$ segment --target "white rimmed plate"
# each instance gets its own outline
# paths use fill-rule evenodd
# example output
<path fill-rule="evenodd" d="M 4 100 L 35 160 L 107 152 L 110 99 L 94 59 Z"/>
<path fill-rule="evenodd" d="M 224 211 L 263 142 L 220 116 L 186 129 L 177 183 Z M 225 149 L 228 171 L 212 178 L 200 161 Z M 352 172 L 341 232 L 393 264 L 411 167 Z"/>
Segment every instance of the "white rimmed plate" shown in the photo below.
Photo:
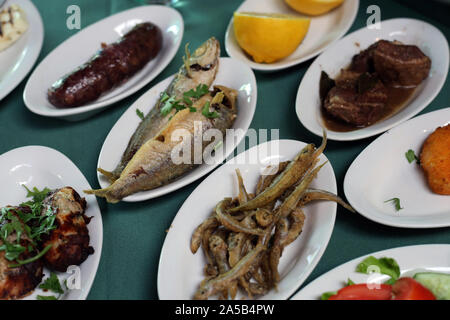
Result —
<path fill-rule="evenodd" d="M 233 197 L 238 194 L 235 169 L 239 168 L 243 177 L 247 190 L 253 190 L 263 169 L 268 165 L 292 159 L 306 144 L 300 141 L 288 140 L 274 140 L 256 146 L 240 154 L 223 165 L 204 180 L 193 192 L 183 204 L 169 228 L 161 253 L 158 272 L 158 290 L 159 298 L 164 300 L 169 299 L 177 300 L 184 299 L 191 299 L 204 277 L 203 272 L 206 259 L 200 249 L 195 255 L 190 252 L 190 242 L 191 236 L 196 227 L 206 219 L 219 201 L 226 197 Z M 307 205 L 304 210 L 306 218 L 302 233 L 296 241 L 286 247 L 280 260 L 279 268 L 281 279 L 277 290 L 272 290 L 261 299 L 287 299 L 302 283 L 312 271 L 320 259 L 328 243 L 334 226 L 336 211 L 336 202 L 316 202 Z M 331 164 L 327 163 L 320 171 L 312 186 L 336 193 L 336 183 L 334 173 Z M 327 160 L 326 155 L 321 155 L 320 164 Z"/>
<path fill-rule="evenodd" d="M 440 195 L 433 193 L 428 186 L 422 169 L 414 162 L 410 164 L 405 157 L 406 152 L 410 149 L 419 157 L 424 140 L 438 127 L 450 123 L 450 108 L 447 108 L 416 117 L 385 133 L 374 141 L 358 155 L 349 168 L 344 179 L 344 191 L 347 199 L 354 209 L 364 216 L 376 222 L 396 227 L 423 228 L 441 227 L 450 226 L 450 196 Z M 394 198 L 399 198 L 402 209 L 398 211 L 395 210 L 393 203 L 385 201 Z"/>
<path fill-rule="evenodd" d="M 178 50 L 183 35 L 184 25 L 182 17 L 175 9 L 164 6 L 140 6 L 108 17 L 83 29 L 65 41 L 56 48 L 42 61 L 29 78 L 24 93 L 24 101 L 29 110 L 39 115 L 62 118 L 69 120 L 78 120 L 86 118 L 98 112 L 108 106 L 132 94 L 144 86 L 158 75 L 170 62 Z M 91 58 L 100 47 L 100 43 L 113 43 L 140 22 L 152 22 L 160 28 L 163 34 L 163 45 L 157 56 L 148 63 L 137 73 L 125 82 L 102 96 L 98 99 L 84 106 L 73 108 L 57 108 L 50 103 L 47 98 L 47 91 L 56 80 L 71 72 Z"/>
<path fill-rule="evenodd" d="M 60 299 L 75 300 L 83 300 L 87 297 L 95 277 L 101 255 L 103 235 L 102 220 L 101 213 L 95 197 L 90 195 L 84 195 L 82 191 L 91 188 L 88 182 L 79 169 L 65 155 L 51 148 L 40 146 L 27 146 L 12 150 L 0 155 L 0 178 L 2 182 L 0 186 L 0 206 L 17 205 L 25 201 L 27 192 L 22 185 L 24 184 L 29 188 L 36 187 L 41 190 L 46 187 L 53 189 L 69 186 L 73 187 L 87 201 L 86 215 L 92 218 L 88 225 L 90 244 L 95 250 L 80 266 L 80 274 L 81 278 L 80 289 L 68 290 Z M 37 295 L 49 296 L 54 294 L 37 288 L 34 292 L 24 299 L 35 300 Z M 68 273 L 56 272 L 61 283 L 75 273 Z M 50 271 L 44 267 L 45 279 L 49 276 Z"/>
<path fill-rule="evenodd" d="M 192 170 L 170 184 L 152 190 L 144 191 L 125 197 L 122 201 L 132 202 L 141 201 L 157 197 L 168 193 L 178 189 L 196 180 L 211 171 L 229 155 L 244 137 L 252 121 L 256 106 L 257 92 L 256 79 L 251 69 L 241 61 L 229 58 L 220 58 L 219 69 L 213 85 L 223 85 L 235 89 L 239 91 L 237 101 L 238 115 L 231 129 L 235 129 L 236 135 L 235 141 L 228 146 L 226 140 L 224 143 L 228 147 L 225 148 L 221 158 L 217 160 L 216 164 L 210 165 L 205 163 Z M 131 137 L 135 131 L 141 120 L 136 113 L 137 108 L 146 114 L 153 108 L 160 95 L 168 86 L 174 76 L 171 76 L 156 85 L 144 94 L 126 110 L 113 127 L 106 138 L 100 153 L 98 163 L 98 167 L 108 170 L 113 170 L 120 161 L 122 154 L 125 150 Z M 109 186 L 109 181 L 102 175 L 98 172 L 98 177 L 99 183 L 102 188 Z"/>
<path fill-rule="evenodd" d="M 383 132 L 414 116 L 426 107 L 437 95 L 445 82 L 447 76 L 449 64 L 449 50 L 448 43 L 444 35 L 435 27 L 425 22 L 418 20 L 402 18 L 382 21 L 380 29 L 373 29 L 363 28 L 348 35 L 329 48 L 312 63 L 301 81 L 296 98 L 296 113 L 301 123 L 310 131 L 318 136 L 322 136 L 323 122 L 321 116 L 321 104 L 319 94 L 319 83 L 322 70 L 326 72 L 333 78 L 338 75 L 341 69 L 349 65 L 353 56 L 380 39 L 401 41 L 406 44 L 417 45 L 432 61 L 430 74 L 415 91 L 407 106 L 396 114 L 387 119 L 378 122 L 372 125 L 355 131 L 343 132 L 328 131 L 328 138 L 332 140 L 356 140 L 369 137 Z"/>
<path fill-rule="evenodd" d="M 306 286 L 291 298 L 294 300 L 318 300 L 324 292 L 329 292 L 336 291 L 344 287 L 349 278 L 356 283 L 381 283 L 389 279 L 389 277 L 381 274 L 373 274 L 369 275 L 356 272 L 355 270 L 358 264 L 364 260 L 367 256 L 374 256 L 377 258 L 387 257 L 395 259 L 400 266 L 401 276 L 410 277 L 419 272 L 435 272 L 450 273 L 450 245 L 446 244 L 432 244 L 428 245 L 420 245 L 401 247 L 372 253 L 355 259 L 335 268 L 321 276 Z"/>
<path fill-rule="evenodd" d="M 233 26 L 233 17 L 230 21 L 225 36 L 225 49 L 230 57 L 242 60 L 255 70 L 273 71 L 282 69 L 299 64 L 312 58 L 319 54 L 341 37 L 349 30 L 355 19 L 358 11 L 359 4 L 359 0 L 346 0 L 342 5 L 326 14 L 319 16 L 311 17 L 311 23 L 307 34 L 303 41 L 293 53 L 287 57 L 279 61 L 268 64 L 254 62 L 240 47 L 235 37 Z M 241 12 L 276 13 L 300 15 L 281 0 L 248 0 L 243 2 L 236 11 Z"/>
<path fill-rule="evenodd" d="M 31 69 L 36 61 L 41 50 L 44 38 L 44 30 L 42 20 L 38 11 L 31 1 L 27 0 L 8 0 L 2 8 L 4 9 L 13 4 L 19 5 L 25 13 L 29 26 L 27 31 L 14 43 L 8 48 L 0 52 L 0 101 L 7 95 L 21 82 Z"/>

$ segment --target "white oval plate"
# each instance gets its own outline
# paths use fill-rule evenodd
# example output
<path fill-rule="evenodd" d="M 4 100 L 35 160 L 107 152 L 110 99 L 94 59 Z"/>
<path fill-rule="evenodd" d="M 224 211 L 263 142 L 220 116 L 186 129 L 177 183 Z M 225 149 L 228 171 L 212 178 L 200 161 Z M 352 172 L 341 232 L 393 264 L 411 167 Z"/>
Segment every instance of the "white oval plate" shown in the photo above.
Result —
<path fill-rule="evenodd" d="M 249 65 L 252 69 L 258 70 L 271 71 L 283 69 L 299 64 L 312 58 L 319 54 L 341 37 L 349 30 L 355 19 L 358 11 L 359 4 L 359 0 L 346 0 L 341 6 L 321 16 L 311 17 L 311 23 L 307 34 L 303 41 L 296 50 L 292 54 L 285 58 L 276 62 L 268 64 L 254 62 L 240 47 L 234 35 L 233 22 L 233 17 L 230 21 L 225 36 L 225 48 L 229 56 L 243 61 Z M 241 12 L 280 13 L 285 14 L 300 15 L 281 0 L 245 0 L 236 11 Z"/>
<path fill-rule="evenodd" d="M 411 148 L 418 157 L 425 139 L 438 127 L 450 123 L 450 107 L 426 114 L 410 120 L 380 136 L 358 155 L 349 168 L 344 179 L 344 191 L 347 199 L 356 211 L 364 216 L 379 223 L 397 227 L 420 228 L 445 227 L 450 225 L 450 196 L 434 194 L 428 186 L 422 169 L 414 162 L 410 164 L 405 157 L 406 152 Z M 393 198 L 399 198 L 402 209 L 396 212 L 393 204 L 385 201 Z"/>
<path fill-rule="evenodd" d="M 131 202 L 143 201 L 163 195 L 178 189 L 200 178 L 212 170 L 228 156 L 245 136 L 252 120 L 256 108 L 257 92 L 256 79 L 251 69 L 246 65 L 240 61 L 229 58 L 220 58 L 219 69 L 213 85 L 223 85 L 235 89 L 239 91 L 237 101 L 238 115 L 232 127 L 237 133 L 235 142 L 226 148 L 225 153 L 214 165 L 209 165 L 205 163 L 190 171 L 170 184 L 151 190 L 139 192 L 124 198 L 122 201 Z M 174 75 L 157 84 L 143 95 L 129 107 L 119 119 L 113 127 L 106 138 L 101 150 L 97 166 L 107 170 L 113 170 L 120 161 L 122 154 L 125 150 L 131 137 L 140 123 L 141 119 L 137 116 L 136 112 L 137 108 L 146 114 L 152 109 L 159 98 L 160 94 L 168 87 L 174 76 Z M 109 186 L 109 182 L 102 174 L 98 173 L 98 180 L 101 187 L 105 188 Z M 224 140 L 224 145 L 228 143 Z"/>
<path fill-rule="evenodd" d="M 321 295 L 326 292 L 336 291 L 344 287 L 349 278 L 356 283 L 381 283 L 389 279 L 387 275 L 375 274 L 367 275 L 355 271 L 357 265 L 369 256 L 374 256 L 377 258 L 387 257 L 395 259 L 400 266 L 401 276 L 410 277 L 419 272 L 435 272 L 450 273 L 450 245 L 446 244 L 432 244 L 430 245 L 419 245 L 402 247 L 381 251 L 357 258 L 335 268 L 321 276 L 306 286 L 291 298 L 294 300 L 320 300 Z"/>
<path fill-rule="evenodd" d="M 8 48 L 0 52 L 0 101 L 6 96 L 21 82 L 31 69 L 36 61 L 41 50 L 44 38 L 44 30 L 42 20 L 38 11 L 31 1 L 27 0 L 8 0 L 2 8 L 6 8 L 12 4 L 16 4 L 20 6 L 25 13 L 29 26 L 28 30 L 13 44 Z"/>
<path fill-rule="evenodd" d="M 88 295 L 96 274 L 102 250 L 103 230 L 101 213 L 95 197 L 91 195 L 84 195 L 81 191 L 91 188 L 88 182 L 79 169 L 65 155 L 51 148 L 40 146 L 27 146 L 12 150 L 0 155 L 0 181 L 0 206 L 16 205 L 25 201 L 27 192 L 22 185 L 24 184 L 29 188 L 36 187 L 40 189 L 47 187 L 53 189 L 71 185 L 87 201 L 86 213 L 87 217 L 93 217 L 88 225 L 90 244 L 95 250 L 80 266 L 81 288 L 67 291 L 61 298 L 67 300 L 84 300 Z M 37 287 L 35 292 L 23 299 L 35 300 L 37 295 L 52 295 L 52 292 L 45 292 Z M 72 274 L 56 272 L 61 283 Z M 48 269 L 44 267 L 45 280 L 50 274 Z"/>
<path fill-rule="evenodd" d="M 310 131 L 321 137 L 323 124 L 321 117 L 321 106 L 319 94 L 319 84 L 321 72 L 325 71 L 333 78 L 339 74 L 340 70 L 350 63 L 353 56 L 380 39 L 393 40 L 398 40 L 408 44 L 416 45 L 432 60 L 432 64 L 429 77 L 418 87 L 408 105 L 395 115 L 365 128 L 349 132 L 340 132 L 328 131 L 328 139 L 340 141 L 356 140 L 369 137 L 383 132 L 414 116 L 426 107 L 437 95 L 445 82 L 447 76 L 449 64 L 449 50 L 446 38 L 437 28 L 423 21 L 402 18 L 381 21 L 381 29 L 369 29 L 365 27 L 348 35 L 329 48 L 312 63 L 301 81 L 296 98 L 296 112 L 301 123 Z"/>
<path fill-rule="evenodd" d="M 98 112 L 102 109 L 132 94 L 144 86 L 158 75 L 170 62 L 178 50 L 183 35 L 184 25 L 182 17 L 175 9 L 164 6 L 140 6 L 108 17 L 83 29 L 65 41 L 52 51 L 39 65 L 34 71 L 27 82 L 24 93 L 24 101 L 29 110 L 39 115 L 62 118 L 69 120 L 78 120 L 86 118 Z M 71 72 L 91 58 L 100 47 L 100 43 L 113 43 L 140 22 L 152 22 L 160 28 L 163 34 L 163 45 L 158 55 L 127 81 L 89 104 L 74 108 L 57 108 L 50 103 L 47 98 L 47 91 L 54 82 L 66 74 Z"/>
<path fill-rule="evenodd" d="M 204 180 L 193 192 L 183 204 L 169 228 L 161 253 L 158 272 L 158 290 L 159 298 L 165 300 L 171 299 L 176 300 L 191 299 L 204 277 L 203 273 L 205 259 L 201 250 L 194 255 L 190 250 L 190 242 L 191 236 L 196 227 L 209 216 L 217 203 L 226 197 L 234 196 L 238 194 L 235 169 L 239 168 L 249 193 L 255 187 L 262 170 L 268 165 L 292 159 L 306 144 L 300 141 L 288 140 L 273 140 L 254 147 L 240 154 L 223 165 Z M 302 283 L 312 271 L 320 259 L 328 243 L 333 230 L 336 213 L 336 202 L 316 202 L 307 205 L 304 210 L 306 217 L 305 224 L 299 238 L 285 249 L 281 258 L 279 268 L 281 279 L 277 290 L 272 290 L 261 299 L 287 299 Z M 328 162 L 319 173 L 312 186 L 336 193 L 336 183 L 333 168 Z M 320 156 L 320 164 L 327 160 L 324 154 Z"/>

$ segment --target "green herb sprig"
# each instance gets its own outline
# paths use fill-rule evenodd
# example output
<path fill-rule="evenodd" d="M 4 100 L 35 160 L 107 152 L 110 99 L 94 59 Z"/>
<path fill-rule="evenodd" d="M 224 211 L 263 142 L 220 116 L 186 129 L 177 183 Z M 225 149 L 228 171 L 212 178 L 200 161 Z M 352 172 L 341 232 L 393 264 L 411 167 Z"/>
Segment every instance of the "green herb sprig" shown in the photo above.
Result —
<path fill-rule="evenodd" d="M 176 99 L 170 96 L 165 92 L 160 96 L 160 102 L 162 106 L 160 111 L 163 116 L 167 116 L 171 111 L 175 109 L 176 113 L 189 107 L 189 112 L 196 112 L 197 110 L 193 105 L 193 99 L 199 99 L 205 95 L 209 92 L 208 86 L 205 84 L 200 84 L 194 89 L 192 89 L 183 93 L 182 99 Z"/>
<path fill-rule="evenodd" d="M 384 201 L 384 203 L 392 202 L 394 204 L 395 208 L 396 211 L 400 211 L 399 210 L 403 209 L 400 204 L 400 199 L 398 198 L 394 198 Z"/>

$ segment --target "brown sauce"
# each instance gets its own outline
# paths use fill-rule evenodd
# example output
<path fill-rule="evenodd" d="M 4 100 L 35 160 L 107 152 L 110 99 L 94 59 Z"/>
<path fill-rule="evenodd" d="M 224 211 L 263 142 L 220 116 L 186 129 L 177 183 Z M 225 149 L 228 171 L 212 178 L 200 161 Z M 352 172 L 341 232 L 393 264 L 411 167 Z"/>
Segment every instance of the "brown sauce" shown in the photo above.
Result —
<path fill-rule="evenodd" d="M 369 125 L 369 126 L 384 120 L 394 115 L 400 111 L 408 105 L 415 92 L 418 87 L 407 87 L 409 88 L 401 87 L 387 87 L 388 93 L 388 99 L 383 113 L 380 119 L 376 122 Z M 322 106 L 321 109 L 321 113 L 322 121 L 326 128 L 331 131 L 340 132 L 348 132 L 357 130 L 363 128 L 368 126 L 358 126 L 353 124 L 347 123 L 330 115 Z"/>

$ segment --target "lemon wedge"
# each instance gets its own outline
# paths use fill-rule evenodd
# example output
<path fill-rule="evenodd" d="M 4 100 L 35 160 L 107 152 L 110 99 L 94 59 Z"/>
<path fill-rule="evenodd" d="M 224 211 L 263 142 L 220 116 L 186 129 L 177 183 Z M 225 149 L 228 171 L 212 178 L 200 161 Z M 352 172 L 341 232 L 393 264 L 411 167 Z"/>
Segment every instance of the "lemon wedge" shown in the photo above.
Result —
<path fill-rule="evenodd" d="M 293 9 L 301 13 L 315 16 L 320 15 L 326 13 L 339 6 L 345 1 L 343 0 L 285 0 L 286 3 Z"/>
<path fill-rule="evenodd" d="M 303 40 L 307 33 L 311 19 L 292 15 L 280 14 L 272 14 L 245 12 L 234 12 L 234 30 L 235 36 L 240 47 L 253 58 L 256 63 L 271 63 L 284 58 L 293 53 Z"/>

